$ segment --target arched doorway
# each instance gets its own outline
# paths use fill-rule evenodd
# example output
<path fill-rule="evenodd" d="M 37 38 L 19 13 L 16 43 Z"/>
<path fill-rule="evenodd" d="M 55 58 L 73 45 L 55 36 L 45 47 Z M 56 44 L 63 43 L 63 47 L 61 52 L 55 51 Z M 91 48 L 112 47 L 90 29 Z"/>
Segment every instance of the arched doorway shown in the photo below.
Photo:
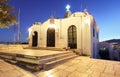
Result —
<path fill-rule="evenodd" d="M 38 32 L 36 31 L 34 31 L 34 34 L 32 36 L 32 46 L 35 47 L 38 45 Z"/>
<path fill-rule="evenodd" d="M 70 47 L 70 49 L 76 49 L 77 47 L 77 31 L 75 26 L 73 25 L 69 27 L 68 30 L 68 47 Z"/>
<path fill-rule="evenodd" d="M 48 28 L 47 33 L 47 47 L 55 47 L 55 29 L 53 28 Z"/>

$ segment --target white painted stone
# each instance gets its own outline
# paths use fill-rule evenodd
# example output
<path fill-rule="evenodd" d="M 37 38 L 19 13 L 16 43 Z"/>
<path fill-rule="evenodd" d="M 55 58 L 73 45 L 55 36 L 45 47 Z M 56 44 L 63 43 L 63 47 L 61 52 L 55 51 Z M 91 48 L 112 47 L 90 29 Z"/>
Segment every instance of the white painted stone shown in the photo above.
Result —
<path fill-rule="evenodd" d="M 93 16 L 88 13 L 84 12 L 77 12 L 72 14 L 70 14 L 72 15 L 66 18 L 56 19 L 54 17 L 54 22 L 50 23 L 50 19 L 49 19 L 43 23 L 39 24 L 34 24 L 30 27 L 31 31 L 29 31 L 29 38 L 30 38 L 29 42 L 29 46 L 32 46 L 32 38 L 34 34 L 35 30 L 38 34 L 38 43 L 37 47 L 47 47 L 47 31 L 49 27 L 54 27 L 55 31 L 55 47 L 58 48 L 69 48 L 68 45 L 68 28 L 72 25 L 74 25 L 76 27 L 77 33 L 77 50 L 78 50 L 85 55 L 90 55 L 92 57 L 97 57 L 98 49 L 98 45 L 99 39 L 97 37 L 99 33 L 99 30 L 94 18 L 93 17 Z M 93 38 L 93 27 L 94 29 L 95 36 Z"/>

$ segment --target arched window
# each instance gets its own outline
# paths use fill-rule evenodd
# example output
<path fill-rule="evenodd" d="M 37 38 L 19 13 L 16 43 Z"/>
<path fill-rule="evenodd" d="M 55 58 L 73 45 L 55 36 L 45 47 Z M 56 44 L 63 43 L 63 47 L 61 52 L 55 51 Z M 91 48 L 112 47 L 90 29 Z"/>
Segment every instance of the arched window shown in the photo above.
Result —
<path fill-rule="evenodd" d="M 99 37 L 99 32 L 97 32 L 97 35 L 96 33 L 97 36 L 97 40 Z"/>
<path fill-rule="evenodd" d="M 93 37 L 95 37 L 95 30 L 93 26 Z"/>
<path fill-rule="evenodd" d="M 38 45 L 38 32 L 36 31 L 35 30 L 32 36 L 32 46 L 34 47 Z"/>
<path fill-rule="evenodd" d="M 75 26 L 73 25 L 69 27 L 68 30 L 68 47 L 70 47 L 72 49 L 76 49 L 77 47 L 77 31 Z"/>

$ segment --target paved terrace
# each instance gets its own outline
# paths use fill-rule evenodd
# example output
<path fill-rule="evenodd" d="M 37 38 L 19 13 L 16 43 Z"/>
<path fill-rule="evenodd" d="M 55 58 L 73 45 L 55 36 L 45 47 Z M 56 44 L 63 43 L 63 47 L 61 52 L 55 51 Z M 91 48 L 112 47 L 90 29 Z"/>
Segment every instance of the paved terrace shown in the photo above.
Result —
<path fill-rule="evenodd" d="M 43 56 L 56 54 L 61 53 L 64 51 L 59 51 L 45 50 L 35 50 L 27 49 L 23 49 L 21 50 L 0 50 L 0 52 L 4 52 L 2 53 L 6 52 L 5 53 L 18 54 L 26 55 L 35 56 Z M 67 51 L 66 50 L 66 52 L 67 52 Z"/>
<path fill-rule="evenodd" d="M 75 58 L 66 62 L 55 67 L 49 70 L 43 70 L 36 72 L 32 73 L 21 68 L 15 65 L 13 65 L 3 61 L 4 60 L 0 60 L 0 77 L 120 77 L 120 62 L 114 61 L 102 60 L 89 58 L 89 57 L 80 56 L 80 57 Z M 16 47 L 19 49 L 15 49 L 16 50 L 22 50 L 21 53 L 23 52 L 28 54 L 28 53 L 24 51 L 27 51 L 22 49 L 22 48 Z M 5 51 L 6 52 L 5 50 L 9 51 L 8 50 L 8 49 L 5 49 L 7 48 L 3 46 L 1 50 L 1 51 Z M 53 51 L 48 54 L 52 54 L 56 52 L 54 51 Z M 19 51 L 16 51 L 12 53 L 16 53 Z M 46 54 L 44 50 L 43 53 L 44 54 Z M 9 49 L 11 52 L 11 48 L 9 48 Z M 38 52 L 37 50 L 34 52 Z M 57 53 L 59 53 L 58 51 Z M 29 54 L 31 54 L 30 52 Z M 14 47 L 13 49 L 14 50 Z"/>
<path fill-rule="evenodd" d="M 85 57 L 82 56 L 75 58 L 64 63 L 57 66 L 52 69 L 48 70 L 42 70 L 37 72 L 31 73 L 20 68 L 14 65 L 9 64 L 1 60 L 0 61 L 0 77 L 120 77 L 120 62 L 112 61 L 104 60 L 92 59 L 88 57 Z"/>
<path fill-rule="evenodd" d="M 0 60 L 0 77 L 37 77 L 31 73 L 20 68 L 14 65 L 8 64 L 10 63 L 5 62 L 2 60 Z"/>

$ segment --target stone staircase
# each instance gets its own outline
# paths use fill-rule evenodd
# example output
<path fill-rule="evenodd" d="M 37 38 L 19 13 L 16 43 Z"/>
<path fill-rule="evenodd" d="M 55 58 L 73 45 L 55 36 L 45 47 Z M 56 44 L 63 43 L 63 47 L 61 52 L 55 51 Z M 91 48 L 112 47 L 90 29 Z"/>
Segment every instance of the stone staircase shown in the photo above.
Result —
<path fill-rule="evenodd" d="M 48 55 L 40 56 L 36 58 L 37 57 L 26 57 L 22 58 L 20 57 L 16 57 L 16 59 L 19 63 L 20 62 L 21 65 L 23 65 L 27 66 L 27 68 L 37 71 L 42 70 L 48 70 L 60 64 L 65 62 L 66 61 L 71 59 L 77 57 L 77 55 L 71 51 L 63 51 L 60 53 Z"/>
<path fill-rule="evenodd" d="M 30 69 L 37 70 L 43 69 L 44 70 L 48 70 L 58 65 L 59 64 L 64 63 L 64 62 L 73 58 L 77 57 L 77 55 L 71 51 L 61 51 L 61 53 L 54 54 L 48 55 L 40 56 L 36 58 L 35 57 L 31 57 L 27 58 L 28 57 L 22 58 L 18 57 L 15 59 L 19 62 L 20 60 L 20 63 L 24 62 L 25 63 L 26 62 L 28 64 L 23 64 L 29 67 Z"/>
<path fill-rule="evenodd" d="M 7 61 L 21 65 L 22 65 L 28 68 L 35 70 L 41 70 L 39 69 L 47 70 L 52 68 L 59 64 L 60 64 L 70 59 L 77 57 L 77 55 L 71 51 L 59 51 L 59 53 L 50 54 L 38 56 L 34 55 L 35 56 L 31 55 L 32 56 L 29 55 L 13 53 L 0 52 L 0 58 L 1 58 Z M 57 52 L 55 51 L 49 51 L 52 52 Z"/>
<path fill-rule="evenodd" d="M 68 51 L 61 53 L 47 56 L 43 56 L 40 61 L 40 65 L 41 64 L 43 69 L 46 70 L 50 69 L 54 67 L 59 64 L 60 64 L 70 59 L 77 57 L 77 55 L 71 51 Z"/>

